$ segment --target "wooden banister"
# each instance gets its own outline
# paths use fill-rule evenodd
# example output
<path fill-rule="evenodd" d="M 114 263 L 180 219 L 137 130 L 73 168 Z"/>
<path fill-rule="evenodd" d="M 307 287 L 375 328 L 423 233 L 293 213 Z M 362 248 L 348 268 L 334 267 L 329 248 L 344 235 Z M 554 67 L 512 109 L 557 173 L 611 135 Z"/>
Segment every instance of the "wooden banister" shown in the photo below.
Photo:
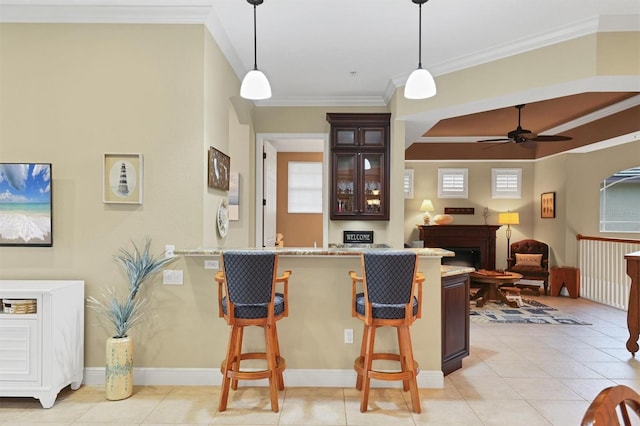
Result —
<path fill-rule="evenodd" d="M 609 238 L 603 237 L 585 236 L 581 234 L 577 234 L 576 237 L 577 240 L 584 240 L 601 241 L 610 242 L 627 243 L 636 244 L 636 243 L 640 244 L 640 240 L 629 239 L 625 239 Z"/>

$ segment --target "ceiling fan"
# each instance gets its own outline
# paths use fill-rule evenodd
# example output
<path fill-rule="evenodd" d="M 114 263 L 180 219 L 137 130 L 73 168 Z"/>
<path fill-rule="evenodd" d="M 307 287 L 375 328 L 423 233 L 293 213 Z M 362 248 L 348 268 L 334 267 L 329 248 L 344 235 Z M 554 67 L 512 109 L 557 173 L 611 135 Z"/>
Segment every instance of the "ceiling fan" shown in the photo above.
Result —
<path fill-rule="evenodd" d="M 516 129 L 507 133 L 506 138 L 490 139 L 477 141 L 480 142 L 513 142 L 517 144 L 522 144 L 526 147 L 534 147 L 536 142 L 567 141 L 572 139 L 571 137 L 559 135 L 539 135 L 531 131 L 521 127 L 521 112 L 525 105 L 521 104 L 514 107 L 518 109 L 518 125 Z"/>

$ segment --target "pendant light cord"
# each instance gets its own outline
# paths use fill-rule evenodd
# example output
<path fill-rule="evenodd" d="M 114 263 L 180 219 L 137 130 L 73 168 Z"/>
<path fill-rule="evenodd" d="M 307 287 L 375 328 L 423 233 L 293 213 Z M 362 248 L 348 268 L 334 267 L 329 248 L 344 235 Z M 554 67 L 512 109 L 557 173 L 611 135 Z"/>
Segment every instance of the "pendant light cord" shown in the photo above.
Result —
<path fill-rule="evenodd" d="M 257 40 L 256 11 L 257 6 L 254 2 L 253 7 L 254 5 L 254 70 L 257 70 Z"/>
<path fill-rule="evenodd" d="M 421 57 L 422 48 L 421 47 L 422 37 L 421 33 L 422 25 L 422 14 L 421 10 L 422 6 L 422 3 L 419 3 L 419 59 L 418 68 L 420 69 L 422 68 Z"/>

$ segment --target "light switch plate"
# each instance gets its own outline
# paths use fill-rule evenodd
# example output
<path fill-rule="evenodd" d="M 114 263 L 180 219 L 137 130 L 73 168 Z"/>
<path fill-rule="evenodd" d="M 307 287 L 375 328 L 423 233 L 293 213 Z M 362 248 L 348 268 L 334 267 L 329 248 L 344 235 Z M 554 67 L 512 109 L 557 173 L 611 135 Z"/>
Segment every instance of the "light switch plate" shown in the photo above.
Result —
<path fill-rule="evenodd" d="M 183 270 L 163 270 L 163 284 L 168 285 L 183 285 Z"/>

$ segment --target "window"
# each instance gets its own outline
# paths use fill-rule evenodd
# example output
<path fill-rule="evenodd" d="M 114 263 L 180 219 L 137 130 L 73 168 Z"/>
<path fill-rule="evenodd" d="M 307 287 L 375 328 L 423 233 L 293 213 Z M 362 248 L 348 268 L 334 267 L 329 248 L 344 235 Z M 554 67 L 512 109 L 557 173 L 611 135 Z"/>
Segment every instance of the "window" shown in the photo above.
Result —
<path fill-rule="evenodd" d="M 414 170 L 412 169 L 405 169 L 404 172 L 404 198 L 407 199 L 413 199 L 414 197 L 413 189 L 414 181 Z"/>
<path fill-rule="evenodd" d="M 288 213 L 322 213 L 322 162 L 288 162 Z"/>
<path fill-rule="evenodd" d="M 492 168 L 492 198 L 521 198 L 522 174 L 522 168 Z"/>
<path fill-rule="evenodd" d="M 600 190 L 600 232 L 627 232 L 640 233 L 640 167 L 635 167 L 617 172 L 607 178 L 602 182 Z"/>
<path fill-rule="evenodd" d="M 464 168 L 457 169 L 445 168 L 438 168 L 438 198 L 468 198 L 468 169 Z"/>

